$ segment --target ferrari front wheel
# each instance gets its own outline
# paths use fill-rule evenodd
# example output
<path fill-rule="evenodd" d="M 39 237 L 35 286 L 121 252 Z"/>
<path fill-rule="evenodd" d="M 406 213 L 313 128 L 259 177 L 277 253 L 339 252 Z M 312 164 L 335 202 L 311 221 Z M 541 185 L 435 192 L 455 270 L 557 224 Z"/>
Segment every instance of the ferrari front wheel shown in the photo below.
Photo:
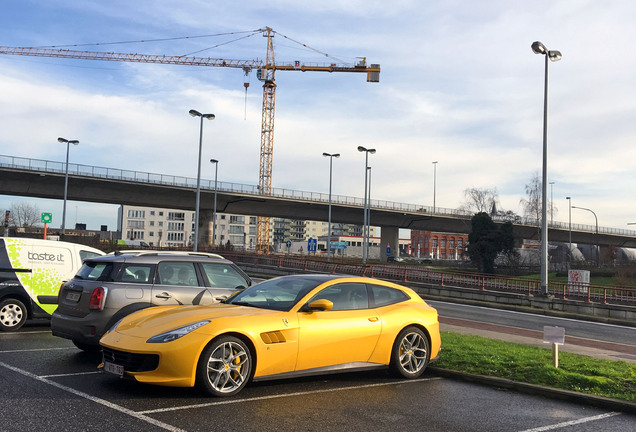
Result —
<path fill-rule="evenodd" d="M 390 369 L 396 376 L 410 379 L 419 377 L 424 371 L 429 361 L 430 352 L 428 339 L 424 332 L 419 328 L 411 326 L 404 329 L 399 333 L 394 343 L 391 355 Z"/>
<path fill-rule="evenodd" d="M 252 355 L 247 345 L 241 340 L 232 336 L 222 336 L 215 339 L 206 347 L 201 356 L 198 367 L 197 376 L 197 382 L 200 388 L 214 396 L 230 396 L 236 394 L 246 385 L 250 378 L 253 366 Z"/>

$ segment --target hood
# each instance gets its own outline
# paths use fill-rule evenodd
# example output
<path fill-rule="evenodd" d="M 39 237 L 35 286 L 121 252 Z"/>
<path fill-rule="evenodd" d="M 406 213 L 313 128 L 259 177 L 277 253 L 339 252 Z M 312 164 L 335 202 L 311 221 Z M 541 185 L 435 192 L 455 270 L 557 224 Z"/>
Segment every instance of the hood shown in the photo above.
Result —
<path fill-rule="evenodd" d="M 259 320 L 259 318 L 278 317 L 285 312 L 219 303 L 205 306 L 162 306 L 148 308 L 132 314 L 125 318 L 115 331 L 141 337 L 152 336 L 164 332 L 172 330 L 208 319 L 211 323 L 222 320 L 234 323 L 240 326 L 238 318 L 243 317 L 249 317 L 253 320 Z M 199 329 L 203 331 L 207 325 Z"/>

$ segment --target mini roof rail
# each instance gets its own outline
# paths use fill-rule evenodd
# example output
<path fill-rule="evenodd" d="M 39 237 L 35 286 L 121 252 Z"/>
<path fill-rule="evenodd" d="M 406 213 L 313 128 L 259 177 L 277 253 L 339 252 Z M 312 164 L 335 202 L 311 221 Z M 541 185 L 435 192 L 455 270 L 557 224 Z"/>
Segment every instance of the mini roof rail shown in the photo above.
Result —
<path fill-rule="evenodd" d="M 118 250 L 112 253 L 116 255 L 125 254 L 134 254 L 138 256 L 149 255 L 157 255 L 161 254 L 170 255 L 179 255 L 200 256 L 204 256 L 208 257 L 221 259 L 225 259 L 222 255 L 211 253 L 204 252 L 184 251 L 167 251 L 151 250 L 145 249 L 143 250 Z"/>

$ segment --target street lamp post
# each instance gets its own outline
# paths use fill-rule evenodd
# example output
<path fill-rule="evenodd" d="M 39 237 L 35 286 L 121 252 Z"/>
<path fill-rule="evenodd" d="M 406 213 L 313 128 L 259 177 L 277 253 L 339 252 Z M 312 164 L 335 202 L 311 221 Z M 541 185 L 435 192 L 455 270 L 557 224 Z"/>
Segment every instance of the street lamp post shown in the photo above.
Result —
<path fill-rule="evenodd" d="M 543 54 L 545 58 L 544 87 L 544 104 L 543 127 L 543 141 L 542 186 L 542 220 L 541 243 L 541 290 L 540 294 L 544 296 L 548 296 L 548 240 L 547 217 L 547 122 L 548 100 L 548 60 L 552 61 L 556 61 L 560 60 L 562 56 L 560 52 L 556 50 L 549 50 L 540 42 L 536 41 L 530 46 L 535 54 Z"/>
<path fill-rule="evenodd" d="M 66 234 L 65 233 L 66 211 L 67 201 L 68 179 L 69 156 L 69 152 L 70 144 L 76 145 L 80 144 L 78 140 L 68 140 L 64 138 L 58 137 L 58 142 L 62 143 L 66 143 L 67 147 L 66 157 L 65 172 L 64 197 L 63 205 L 62 226 L 61 225 L 62 235 Z"/>
<path fill-rule="evenodd" d="M 370 228 L 370 209 L 371 193 L 372 171 L 372 167 L 367 167 L 368 173 L 368 200 L 369 204 L 367 206 L 367 230 L 366 234 L 367 238 L 367 242 L 365 243 L 367 260 L 369 258 Z"/>
<path fill-rule="evenodd" d="M 203 114 L 193 109 L 189 110 L 189 114 L 194 117 L 201 117 L 200 126 L 199 146 L 198 159 L 197 182 L 196 196 L 195 213 L 194 242 L 193 245 L 193 251 L 198 251 L 198 242 L 199 220 L 200 198 L 200 188 L 201 166 L 202 141 L 203 129 L 203 118 L 211 120 L 215 118 L 215 114 Z"/>
<path fill-rule="evenodd" d="M 366 231 L 368 220 L 367 222 L 368 196 L 368 157 L 369 153 L 373 154 L 377 151 L 374 149 L 368 149 L 362 146 L 358 146 L 357 148 L 359 152 L 365 152 L 365 185 L 364 206 L 363 239 L 363 247 L 362 251 L 363 255 L 363 265 L 365 265 L 368 257 L 366 255 L 366 243 L 368 240 L 366 237 L 367 229 Z"/>
<path fill-rule="evenodd" d="M 433 213 L 435 213 L 436 209 L 436 167 L 438 163 L 438 161 L 433 161 L 432 163 L 434 167 L 434 186 Z"/>
<path fill-rule="evenodd" d="M 552 226 L 553 224 L 553 185 L 556 183 L 554 182 L 549 182 L 550 186 L 550 193 L 551 197 L 550 198 L 550 222 Z"/>
<path fill-rule="evenodd" d="M 332 167 L 333 157 L 338 158 L 341 156 L 338 153 L 334 154 L 326 153 L 322 153 L 324 157 L 329 157 L 329 195 L 328 218 L 328 225 L 327 248 L 327 258 L 329 263 L 331 255 L 331 249 L 330 245 L 331 241 L 331 226 L 332 204 Z"/>
<path fill-rule="evenodd" d="M 569 270 L 571 266 L 572 256 L 572 234 L 571 213 L 571 196 L 570 198 L 569 196 L 565 198 L 568 200 L 569 212 L 569 239 L 568 260 L 568 268 Z"/>
<path fill-rule="evenodd" d="M 218 160 L 214 159 L 210 159 L 210 162 L 215 165 L 214 189 L 214 193 L 213 214 L 213 225 L 212 242 L 212 246 L 215 247 L 216 238 L 215 234 L 216 228 L 216 224 L 217 202 L 217 186 L 218 164 Z"/>
<path fill-rule="evenodd" d="M 570 207 L 572 208 L 585 210 L 590 212 L 594 215 L 595 219 L 596 227 L 595 235 L 596 241 L 596 262 L 597 266 L 600 265 L 600 253 L 598 241 L 598 221 L 597 216 L 595 212 L 588 208 L 579 207 L 575 206 Z"/>

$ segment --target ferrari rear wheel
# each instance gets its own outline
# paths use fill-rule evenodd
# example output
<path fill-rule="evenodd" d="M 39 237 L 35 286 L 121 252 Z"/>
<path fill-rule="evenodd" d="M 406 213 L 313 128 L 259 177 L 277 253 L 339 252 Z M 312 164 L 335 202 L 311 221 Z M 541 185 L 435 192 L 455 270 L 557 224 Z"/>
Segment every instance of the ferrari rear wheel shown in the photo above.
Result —
<path fill-rule="evenodd" d="M 423 331 L 419 328 L 411 326 L 401 331 L 395 341 L 392 352 L 390 368 L 394 375 L 404 378 L 411 379 L 419 377 L 425 370 L 429 361 L 430 352 L 428 339 Z"/>
<path fill-rule="evenodd" d="M 204 350 L 198 365 L 197 382 L 200 388 L 214 396 L 230 396 L 239 392 L 247 383 L 251 376 L 253 364 L 252 355 L 247 345 L 241 340 L 232 336 L 222 336 L 213 340 Z"/>

